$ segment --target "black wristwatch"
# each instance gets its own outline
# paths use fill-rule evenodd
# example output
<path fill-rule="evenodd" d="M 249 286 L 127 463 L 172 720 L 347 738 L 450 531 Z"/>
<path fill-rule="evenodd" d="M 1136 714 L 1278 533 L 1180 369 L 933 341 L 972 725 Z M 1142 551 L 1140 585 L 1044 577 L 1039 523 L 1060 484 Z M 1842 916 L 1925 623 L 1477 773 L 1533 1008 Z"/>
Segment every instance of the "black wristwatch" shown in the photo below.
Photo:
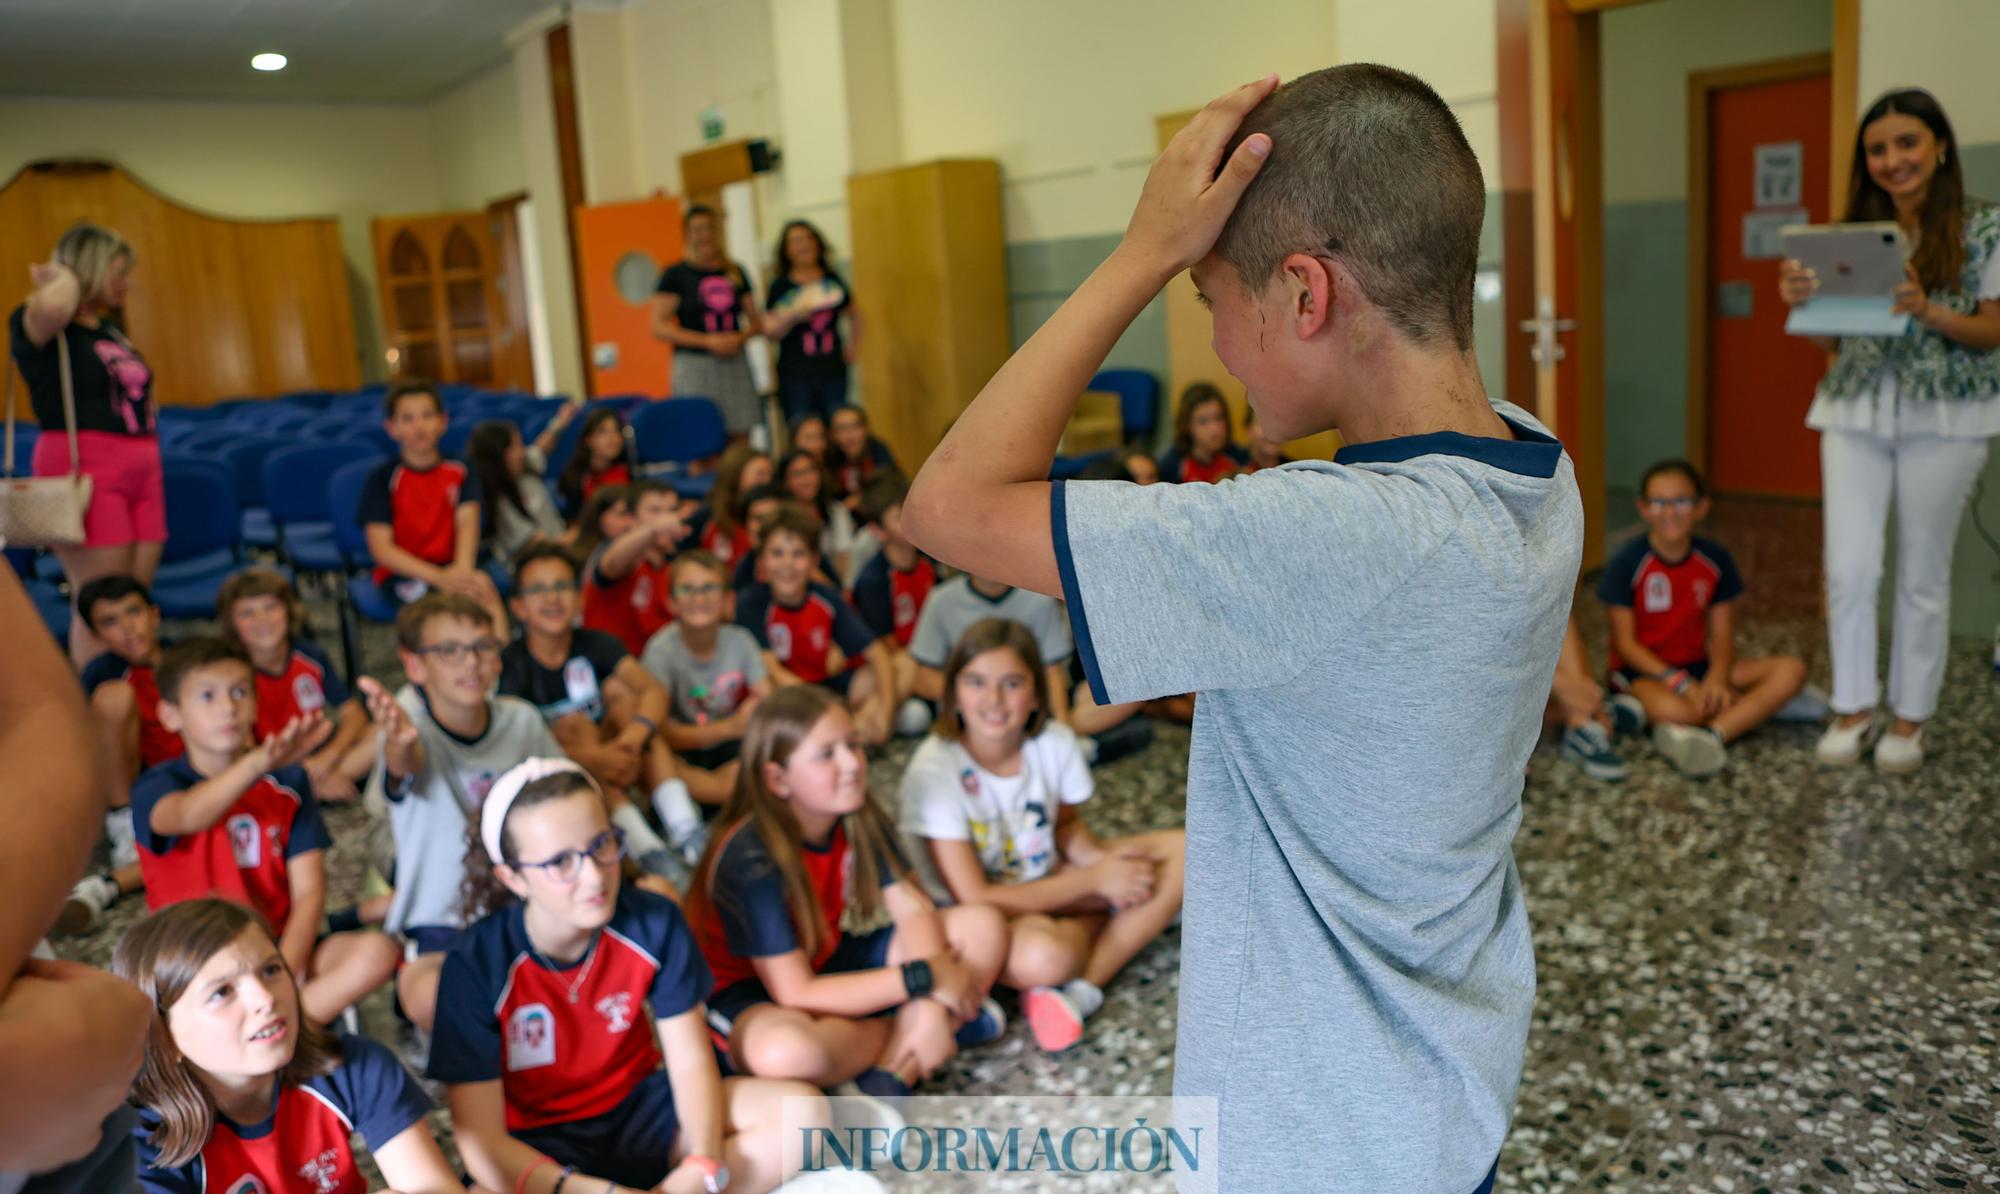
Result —
<path fill-rule="evenodd" d="M 933 976 L 929 963 L 923 959 L 904 963 L 901 969 L 907 996 L 914 999 L 929 994 L 933 988 Z"/>

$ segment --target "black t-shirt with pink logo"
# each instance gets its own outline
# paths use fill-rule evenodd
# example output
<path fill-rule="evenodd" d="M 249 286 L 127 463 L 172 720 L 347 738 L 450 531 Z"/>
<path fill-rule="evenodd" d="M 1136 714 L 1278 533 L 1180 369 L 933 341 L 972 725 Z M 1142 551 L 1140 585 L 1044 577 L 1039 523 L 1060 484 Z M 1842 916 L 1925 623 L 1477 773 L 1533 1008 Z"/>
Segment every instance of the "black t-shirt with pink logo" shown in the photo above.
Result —
<path fill-rule="evenodd" d="M 838 295 L 838 301 L 830 306 L 821 306 L 813 316 L 793 326 L 780 341 L 776 368 L 779 374 L 812 377 L 838 376 L 844 373 L 846 364 L 838 317 L 849 307 L 851 301 L 844 279 L 827 269 L 823 282 L 817 285 L 815 293 L 824 296 Z M 779 311 L 791 296 L 803 289 L 787 275 L 781 274 L 769 286 L 766 310 Z"/>
<path fill-rule="evenodd" d="M 749 289 L 744 281 L 746 276 L 738 265 L 715 269 L 701 269 L 682 261 L 663 270 L 656 287 L 656 293 L 675 296 L 677 303 L 677 318 L 681 327 L 703 333 L 740 331 L 743 326 Z M 706 354 L 706 350 L 676 345 L 674 351 Z"/>
<path fill-rule="evenodd" d="M 69 346 L 77 429 L 128 435 L 153 435 L 156 430 L 156 411 L 151 395 L 152 375 L 149 367 L 121 332 L 107 322 L 94 329 L 72 322 L 63 330 Z M 65 427 L 59 352 L 54 338 L 38 349 L 30 343 L 24 325 L 25 305 L 16 307 L 9 317 L 10 349 L 27 387 L 33 412 L 44 431 L 61 433 Z"/>

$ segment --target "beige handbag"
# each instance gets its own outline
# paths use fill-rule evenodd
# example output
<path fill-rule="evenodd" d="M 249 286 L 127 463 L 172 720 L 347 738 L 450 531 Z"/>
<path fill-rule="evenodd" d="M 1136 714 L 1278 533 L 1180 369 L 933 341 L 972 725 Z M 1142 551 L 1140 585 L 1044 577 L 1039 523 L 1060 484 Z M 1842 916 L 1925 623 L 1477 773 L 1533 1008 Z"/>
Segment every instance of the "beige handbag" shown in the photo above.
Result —
<path fill-rule="evenodd" d="M 85 539 L 84 518 L 92 497 L 92 478 L 81 473 L 69 351 L 65 329 L 56 333 L 69 455 L 69 474 L 58 477 L 0 477 L 0 541 L 10 547 L 56 547 L 81 545 Z M 14 368 L 7 369 L 7 407 L 3 461 L 9 468 L 14 460 L 15 435 Z"/>

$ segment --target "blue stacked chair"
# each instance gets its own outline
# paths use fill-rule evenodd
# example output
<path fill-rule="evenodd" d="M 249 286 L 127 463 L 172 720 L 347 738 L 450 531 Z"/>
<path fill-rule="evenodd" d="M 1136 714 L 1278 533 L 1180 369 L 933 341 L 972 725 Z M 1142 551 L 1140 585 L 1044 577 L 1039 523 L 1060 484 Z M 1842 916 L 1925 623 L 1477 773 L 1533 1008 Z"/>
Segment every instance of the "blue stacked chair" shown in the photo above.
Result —
<path fill-rule="evenodd" d="M 37 426 L 17 423 L 15 430 L 14 453 L 12 459 L 0 461 L 0 471 L 10 476 L 24 477 L 31 475 L 33 454 L 39 435 Z M 4 440 L 0 440 L 0 447 L 4 447 Z"/>
<path fill-rule="evenodd" d="M 714 483 L 713 472 L 691 477 L 686 470 L 690 464 L 718 456 L 727 444 L 727 432 L 718 408 L 707 398 L 679 397 L 642 405 L 630 422 L 640 467 L 670 484 L 682 497 L 706 498 Z"/>
<path fill-rule="evenodd" d="M 1160 401 L 1160 382 L 1150 372 L 1137 369 L 1105 369 L 1093 377 L 1087 388 L 1092 390 L 1119 394 L 1123 438 L 1127 443 L 1148 444 L 1158 424 Z"/>
<path fill-rule="evenodd" d="M 289 440 L 268 435 L 241 438 L 225 447 L 219 455 L 229 470 L 241 510 L 241 535 L 245 545 L 274 550 L 279 543 L 276 525 L 271 516 L 265 497 L 264 461 L 274 452 L 288 446 Z"/>
<path fill-rule="evenodd" d="M 229 475 L 218 465 L 175 458 L 163 465 L 163 485 L 169 533 L 151 592 L 164 617 L 183 619 L 214 617 L 218 592 L 225 579 L 244 564 L 240 543 L 240 514 Z"/>
<path fill-rule="evenodd" d="M 328 496 L 330 479 L 339 469 L 359 462 L 378 463 L 380 455 L 371 445 L 347 441 L 287 447 L 273 452 L 264 459 L 264 496 L 279 538 L 281 555 L 302 571 L 342 574 L 362 562 L 342 551 L 333 539 L 333 515 Z"/>
<path fill-rule="evenodd" d="M 332 517 L 332 542 L 355 566 L 341 583 L 339 604 L 343 657 L 349 676 L 357 675 L 360 657 L 358 615 L 377 622 L 394 622 L 398 611 L 397 603 L 377 585 L 372 574 L 372 556 L 358 512 L 362 493 L 379 461 L 367 460 L 346 464 L 332 472 L 326 487 L 328 507 Z"/>
<path fill-rule="evenodd" d="M 280 401 L 288 405 L 312 411 L 324 411 L 334 399 L 334 392 L 321 390 L 302 390 L 290 392 L 281 396 Z"/>

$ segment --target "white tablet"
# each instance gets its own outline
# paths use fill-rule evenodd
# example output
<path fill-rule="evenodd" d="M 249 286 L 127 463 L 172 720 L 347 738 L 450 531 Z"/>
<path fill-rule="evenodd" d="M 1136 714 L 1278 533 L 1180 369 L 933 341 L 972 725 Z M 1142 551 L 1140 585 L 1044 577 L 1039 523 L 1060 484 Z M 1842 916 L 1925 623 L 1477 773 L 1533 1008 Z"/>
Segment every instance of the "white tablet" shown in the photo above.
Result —
<path fill-rule="evenodd" d="M 1889 299 L 1894 289 L 1906 280 L 1907 241 L 1901 227 L 1892 221 L 1847 224 L 1786 226 L 1782 231 L 1783 252 L 1815 272 L 1819 283 L 1814 297 L 1876 297 Z"/>

